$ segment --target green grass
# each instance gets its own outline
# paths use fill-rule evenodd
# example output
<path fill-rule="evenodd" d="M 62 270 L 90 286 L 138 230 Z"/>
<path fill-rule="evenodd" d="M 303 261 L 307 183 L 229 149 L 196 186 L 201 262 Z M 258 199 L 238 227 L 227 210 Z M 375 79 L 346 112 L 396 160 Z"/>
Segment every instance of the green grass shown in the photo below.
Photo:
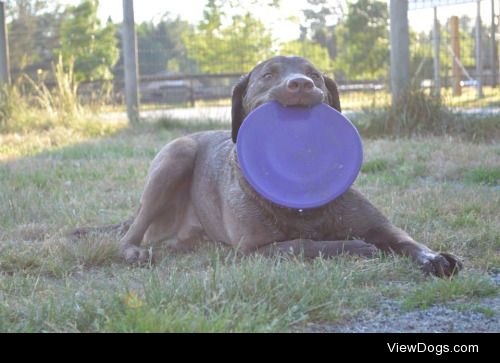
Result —
<path fill-rule="evenodd" d="M 487 185 L 496 186 L 500 185 L 500 167 L 488 168 L 481 167 L 476 169 L 470 170 L 466 172 L 466 179 L 471 182 L 474 183 Z"/>
<path fill-rule="evenodd" d="M 374 174 L 388 169 L 389 167 L 389 163 L 387 160 L 381 159 L 375 159 L 377 160 L 372 160 L 368 162 L 365 162 L 362 167 L 362 172 L 365 173 L 370 174 Z"/>
<path fill-rule="evenodd" d="M 482 276 L 474 276 L 472 275 L 465 278 L 460 277 L 450 280 L 436 280 L 425 282 L 418 288 L 407 295 L 403 302 L 403 307 L 407 309 L 412 309 L 417 307 L 422 308 L 426 308 L 438 303 L 444 303 L 451 300 L 471 300 L 477 297 L 482 297 L 495 295 L 498 293 L 498 289 L 492 281 Z"/>
<path fill-rule="evenodd" d="M 500 149 L 497 142 L 474 142 L 448 137 L 365 140 L 365 164 L 356 184 L 388 217 L 420 241 L 437 250 L 451 251 L 464 259 L 466 268 L 459 277 L 451 280 L 427 279 L 408 259 L 386 256 L 370 260 L 343 257 L 329 261 L 251 257 L 241 258 L 225 247 L 210 243 L 189 254 L 172 254 L 154 245 L 160 263 L 143 269 L 131 268 L 119 259 L 115 234 L 90 235 L 79 241 L 68 240 L 64 233 L 75 227 L 115 223 L 130 217 L 136 208 L 151 159 L 165 143 L 185 133 L 206 128 L 221 128 L 220 124 L 185 125 L 178 122 L 160 122 L 128 130 L 123 121 L 105 123 L 95 120 L 90 123 L 71 122 L 66 125 L 0 134 L 0 331 L 5 332 L 189 332 L 281 332 L 305 330 L 308 323 L 335 324 L 346 323 L 380 307 L 383 301 L 391 300 L 410 310 L 459 301 L 462 310 L 477 311 L 477 299 L 498 293 L 498 288 L 486 274 L 500 271 L 500 229 L 498 175 Z"/>

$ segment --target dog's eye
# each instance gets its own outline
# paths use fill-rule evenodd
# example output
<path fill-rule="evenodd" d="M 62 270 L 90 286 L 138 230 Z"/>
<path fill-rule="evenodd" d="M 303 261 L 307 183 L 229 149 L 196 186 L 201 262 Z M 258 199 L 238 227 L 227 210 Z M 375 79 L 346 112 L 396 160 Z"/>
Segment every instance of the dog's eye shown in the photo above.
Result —
<path fill-rule="evenodd" d="M 321 75 L 319 73 L 315 72 L 311 72 L 308 74 L 308 78 L 309 77 L 314 80 L 319 80 L 321 79 Z"/>
<path fill-rule="evenodd" d="M 271 80 L 273 78 L 273 74 L 269 72 L 267 73 L 265 73 L 262 78 L 266 80 Z"/>

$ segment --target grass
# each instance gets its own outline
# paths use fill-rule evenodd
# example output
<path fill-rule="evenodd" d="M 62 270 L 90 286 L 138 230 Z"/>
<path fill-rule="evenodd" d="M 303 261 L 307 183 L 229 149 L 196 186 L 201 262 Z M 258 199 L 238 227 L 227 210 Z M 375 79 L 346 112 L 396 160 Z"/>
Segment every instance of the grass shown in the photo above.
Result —
<path fill-rule="evenodd" d="M 498 167 L 489 169 L 482 167 L 478 167 L 480 168 L 473 169 L 466 172 L 466 178 L 469 182 L 483 184 L 487 185 L 496 186 L 500 185 L 500 168 Z"/>
<path fill-rule="evenodd" d="M 64 233 L 77 226 L 116 223 L 129 217 L 136 208 L 151 159 L 166 142 L 186 133 L 204 128 L 221 128 L 221 124 L 192 125 L 163 121 L 129 130 L 123 121 L 107 122 L 92 119 L 38 128 L 5 132 L 0 137 L 0 331 L 5 332 L 228 332 L 281 332 L 306 330 L 309 323 L 342 324 L 379 308 L 382 301 L 391 300 L 408 310 L 459 301 L 463 310 L 478 311 L 475 299 L 498 294 L 498 287 L 487 274 L 500 272 L 500 233 L 498 179 L 500 149 L 498 140 L 474 142 L 448 136 L 404 139 L 365 139 L 365 164 L 356 184 L 388 217 L 423 243 L 437 250 L 451 251 L 464 259 L 466 268 L 458 278 L 447 280 L 427 278 L 407 259 L 387 256 L 368 261 L 346 257 L 330 260 L 305 261 L 236 256 L 230 249 L 212 243 L 189 254 L 171 254 L 155 246 L 160 263 L 143 269 L 130 268 L 121 262 L 116 247 L 117 235 L 91 235 L 80 241 L 69 241 Z M 490 319 L 494 310 L 482 311 Z"/>
<path fill-rule="evenodd" d="M 484 296 L 497 294 L 497 288 L 491 284 L 491 281 L 483 276 L 470 276 L 465 279 L 459 277 L 450 281 L 444 280 L 435 280 L 426 282 L 406 296 L 403 302 L 404 309 L 412 309 L 417 307 L 422 308 L 426 308 L 439 303 L 444 303 L 452 299 L 469 301 L 476 297 L 480 297 Z"/>

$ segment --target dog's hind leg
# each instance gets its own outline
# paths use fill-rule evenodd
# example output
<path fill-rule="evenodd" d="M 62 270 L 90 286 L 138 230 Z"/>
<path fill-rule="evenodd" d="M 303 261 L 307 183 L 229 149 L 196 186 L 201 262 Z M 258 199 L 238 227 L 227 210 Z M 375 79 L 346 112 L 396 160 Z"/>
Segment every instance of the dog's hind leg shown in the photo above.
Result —
<path fill-rule="evenodd" d="M 102 234 L 113 233 L 118 236 L 123 237 L 129 229 L 134 220 L 133 217 L 126 220 L 116 224 L 94 227 L 81 227 L 73 230 L 68 233 L 67 232 L 67 236 L 73 239 L 78 239 L 86 237 L 87 235 L 96 234 Z"/>
<path fill-rule="evenodd" d="M 177 201 L 181 197 L 186 196 L 185 192 L 190 186 L 196 155 L 197 146 L 196 141 L 188 137 L 184 137 L 167 144 L 153 161 L 142 197 L 139 212 L 127 233 L 120 242 L 120 249 L 127 263 L 136 263 L 140 264 L 147 263 L 151 258 L 149 251 L 139 247 L 150 225 L 158 222 L 159 217 L 176 219 L 181 218 L 185 208 L 178 208 L 184 203 Z M 166 224 L 172 224 L 172 229 L 177 223 L 167 220 Z"/>

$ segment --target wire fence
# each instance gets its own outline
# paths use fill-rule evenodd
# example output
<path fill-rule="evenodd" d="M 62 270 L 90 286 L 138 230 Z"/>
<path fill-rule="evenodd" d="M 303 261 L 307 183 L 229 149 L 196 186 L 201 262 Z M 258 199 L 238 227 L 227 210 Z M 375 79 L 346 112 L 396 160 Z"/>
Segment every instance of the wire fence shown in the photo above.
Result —
<path fill-rule="evenodd" d="M 386 44 L 378 68 L 370 72 L 362 72 L 363 78 L 354 73 L 352 65 L 360 60 L 355 57 L 340 60 L 340 27 L 330 26 L 324 33 L 323 39 L 307 37 L 290 42 L 286 45 L 278 45 L 274 39 L 268 44 L 263 37 L 257 37 L 258 44 L 252 45 L 252 22 L 249 29 L 237 29 L 248 35 L 249 41 L 213 43 L 207 37 L 202 45 L 194 36 L 199 31 L 196 27 L 178 19 L 170 19 L 156 24 L 152 22 L 137 24 L 140 79 L 140 99 L 145 108 L 158 108 L 216 106 L 229 106 L 233 86 L 241 76 L 250 70 L 250 66 L 274 54 L 293 54 L 309 58 L 320 63 L 319 67 L 339 84 L 342 105 L 345 110 L 361 110 L 366 108 L 383 107 L 390 104 L 389 53 L 388 30 L 381 37 L 381 44 Z M 480 31 L 481 40 L 478 46 L 475 18 L 463 17 L 458 19 L 458 30 L 453 31 L 451 14 L 445 24 L 440 24 L 437 39 L 432 29 L 418 32 L 412 31 L 410 35 L 410 66 L 413 85 L 433 95 L 439 93 L 446 105 L 462 108 L 500 107 L 498 60 L 498 20 L 493 25 L 483 24 Z M 33 38 L 34 30 L 26 24 L 11 24 L 9 28 L 9 45 L 11 49 L 12 79 L 19 80 L 26 77 L 43 82 L 49 87 L 55 86 L 50 74 L 60 48 L 60 33 L 56 25 Z M 124 105 L 124 71 L 122 46 L 119 23 L 115 28 L 116 43 L 120 55 L 111 68 L 108 79 L 80 80 L 79 91 L 84 101 L 91 102 L 99 101 L 117 106 Z M 199 60 L 205 58 L 211 61 L 203 64 Z M 246 25 L 245 19 L 241 20 L 240 28 Z M 438 65 L 439 78 L 436 75 L 436 61 Z M 43 36 L 43 48 L 36 42 L 40 42 Z M 478 82 L 483 87 L 478 94 Z M 253 47 L 251 52 L 242 48 Z M 163 43 L 177 39 L 171 44 Z M 87 66 L 84 60 L 80 67 Z"/>

